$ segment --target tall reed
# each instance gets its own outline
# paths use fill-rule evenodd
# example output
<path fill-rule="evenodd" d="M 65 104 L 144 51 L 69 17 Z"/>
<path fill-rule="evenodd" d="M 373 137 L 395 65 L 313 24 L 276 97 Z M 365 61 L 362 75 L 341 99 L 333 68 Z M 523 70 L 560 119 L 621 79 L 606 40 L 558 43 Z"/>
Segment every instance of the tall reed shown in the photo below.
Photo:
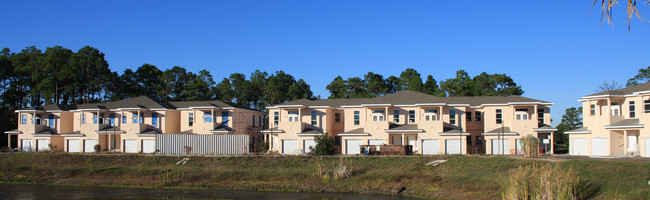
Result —
<path fill-rule="evenodd" d="M 577 175 L 572 168 L 565 169 L 556 164 L 543 164 L 541 165 L 524 165 L 508 171 L 508 177 L 502 183 L 502 190 L 503 188 L 502 198 L 510 200 L 529 199 L 540 200 L 563 199 L 582 199 L 588 188 L 588 184 Z"/>

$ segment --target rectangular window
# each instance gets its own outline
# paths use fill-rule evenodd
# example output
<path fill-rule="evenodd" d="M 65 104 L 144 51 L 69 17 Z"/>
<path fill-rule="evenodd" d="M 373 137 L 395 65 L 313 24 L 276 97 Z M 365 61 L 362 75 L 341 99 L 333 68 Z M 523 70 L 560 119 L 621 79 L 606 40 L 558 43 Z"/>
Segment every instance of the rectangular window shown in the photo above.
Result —
<path fill-rule="evenodd" d="M 318 123 L 317 122 L 318 114 L 317 116 L 317 111 L 311 111 L 311 125 L 313 126 L 317 126 Z"/>
<path fill-rule="evenodd" d="M 133 113 L 132 116 L 132 122 L 133 124 L 137 124 L 138 122 L 137 117 L 137 113 Z"/>
<path fill-rule="evenodd" d="M 27 122 L 27 116 L 25 115 L 21 115 L 21 124 L 26 124 Z"/>
<path fill-rule="evenodd" d="M 93 124 L 97 124 L 98 122 L 98 118 L 97 113 L 93 113 Z"/>
<path fill-rule="evenodd" d="M 144 124 L 144 113 L 140 113 L 140 124 Z"/>
<path fill-rule="evenodd" d="M 631 118 L 635 118 L 635 103 L 634 101 L 630 101 L 629 104 L 629 117 Z"/>
<path fill-rule="evenodd" d="M 596 112 L 596 106 L 595 104 L 591 104 L 590 107 L 590 114 L 591 116 L 595 116 Z M 646 113 L 648 109 L 646 105 Z"/>
<path fill-rule="evenodd" d="M 650 100 L 646 100 L 644 101 L 645 113 L 650 113 Z"/>
<path fill-rule="evenodd" d="M 228 126 L 228 122 L 229 122 L 228 118 L 229 116 L 229 112 L 225 111 L 223 112 L 222 113 L 222 123 L 224 126 Z"/>
<path fill-rule="evenodd" d="M 398 110 L 394 110 L 393 113 L 393 122 L 395 123 L 399 123 L 400 121 L 400 111 Z"/>
<path fill-rule="evenodd" d="M 466 137 L 467 145 L 472 145 L 472 136 L 468 136 Z"/>
<path fill-rule="evenodd" d="M 85 115 L 86 117 L 85 113 L 81 113 L 81 121 L 82 119 L 81 123 L 84 124 L 86 123 L 86 119 Z"/>
<path fill-rule="evenodd" d="M 480 111 L 476 111 L 475 114 L 475 121 L 481 121 L 482 120 L 481 117 L 482 113 Z"/>
<path fill-rule="evenodd" d="M 54 128 L 55 129 L 56 127 L 55 118 L 53 114 L 51 114 L 47 117 L 49 117 L 49 121 L 48 124 L 50 128 Z"/>
<path fill-rule="evenodd" d="M 456 124 L 456 111 L 454 110 L 449 110 L 449 116 L 450 118 L 449 123 L 452 124 Z"/>
<path fill-rule="evenodd" d="M 384 115 L 385 111 L 383 110 L 372 110 L 372 117 L 373 121 L 383 121 L 385 120 L 385 116 Z"/>
<path fill-rule="evenodd" d="M 211 112 L 204 112 L 204 117 L 203 115 L 204 123 L 212 123 L 212 116 Z"/>
<path fill-rule="evenodd" d="M 360 125 L 360 111 L 354 111 L 354 125 Z"/>
<path fill-rule="evenodd" d="M 415 121 L 415 110 L 409 110 L 409 120 L 408 118 L 409 123 L 415 123 L 416 119 Z"/>
<path fill-rule="evenodd" d="M 481 140 L 480 136 L 476 136 L 476 145 L 481 145 Z"/>
<path fill-rule="evenodd" d="M 528 120 L 528 109 L 526 108 L 521 108 L 519 109 L 515 109 L 516 115 L 515 115 L 517 120 Z"/>
<path fill-rule="evenodd" d="M 152 113 L 151 115 L 152 121 L 152 125 L 155 127 L 159 127 L 158 118 L 158 113 Z"/>
<path fill-rule="evenodd" d="M 255 115 L 252 115 L 252 125 L 254 128 L 255 124 Z"/>
<path fill-rule="evenodd" d="M 122 115 L 122 124 L 126 124 L 127 122 L 127 117 L 124 115 Z"/>
<path fill-rule="evenodd" d="M 466 112 L 466 121 L 468 122 L 472 121 L 472 112 Z M 471 141 L 471 138 L 470 139 Z"/>
<path fill-rule="evenodd" d="M 341 117 L 340 113 L 335 113 L 335 121 L 336 123 L 340 123 L 341 119 Z"/>
<path fill-rule="evenodd" d="M 544 113 L 545 109 L 543 108 L 538 108 L 537 113 L 538 111 L 538 124 L 543 124 L 545 123 L 544 118 Z"/>
<path fill-rule="evenodd" d="M 45 123 L 47 122 L 41 122 L 41 116 L 42 115 L 38 114 L 36 116 L 36 124 L 40 124 Z"/>
<path fill-rule="evenodd" d="M 502 122 L 502 109 L 496 109 L 496 124 L 502 124 L 503 120 Z"/>
<path fill-rule="evenodd" d="M 263 123 L 261 114 L 259 117 L 258 115 L 258 126 L 261 127 L 262 127 Z"/>
<path fill-rule="evenodd" d="M 278 126 L 280 117 L 279 116 L 279 112 L 275 111 L 277 112 L 274 112 L 274 126 Z"/>
<path fill-rule="evenodd" d="M 192 112 L 188 113 L 188 126 L 191 127 L 193 126 L 194 118 L 194 114 L 195 113 Z"/>
<path fill-rule="evenodd" d="M 115 126 L 115 115 L 116 114 L 112 113 L 110 114 L 109 115 L 109 122 L 110 126 Z"/>
<path fill-rule="evenodd" d="M 438 110 L 436 109 L 425 109 L 424 111 L 425 121 L 434 121 L 438 120 L 437 117 Z"/>

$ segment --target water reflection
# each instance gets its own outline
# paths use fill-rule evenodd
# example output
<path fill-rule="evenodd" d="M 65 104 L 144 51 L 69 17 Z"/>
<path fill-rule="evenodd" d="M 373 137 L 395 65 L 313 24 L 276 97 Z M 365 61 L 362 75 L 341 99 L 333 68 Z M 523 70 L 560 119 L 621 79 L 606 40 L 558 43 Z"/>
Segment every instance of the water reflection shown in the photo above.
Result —
<path fill-rule="evenodd" d="M 332 200 L 336 199 L 347 200 L 382 200 L 405 199 L 413 199 L 408 197 L 367 194 L 341 193 L 304 193 L 282 192 L 264 192 L 242 191 L 213 190 L 201 189 L 155 189 L 133 188 L 99 187 L 73 186 L 30 185 L 22 184 L 0 184 L 0 199 L 7 199 L 29 200 L 34 199 L 100 199 L 104 200 L 123 199 L 226 199 L 230 200 L 249 199 L 272 200 L 291 199 L 320 200 Z"/>

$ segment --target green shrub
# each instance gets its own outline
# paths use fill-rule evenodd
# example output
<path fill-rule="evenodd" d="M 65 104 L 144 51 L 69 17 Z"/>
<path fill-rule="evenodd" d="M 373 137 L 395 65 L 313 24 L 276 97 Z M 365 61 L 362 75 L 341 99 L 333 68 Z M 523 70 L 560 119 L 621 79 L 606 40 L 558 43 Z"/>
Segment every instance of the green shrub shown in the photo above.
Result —
<path fill-rule="evenodd" d="M 97 153 L 99 153 L 101 150 L 101 146 L 98 144 L 97 143 L 94 147 L 94 151 Z"/>
<path fill-rule="evenodd" d="M 335 151 L 334 142 L 334 138 L 330 136 L 328 135 L 330 134 L 322 134 L 324 135 L 320 135 L 314 136 L 314 141 L 315 139 L 316 144 L 314 147 L 310 147 L 310 151 L 315 155 L 333 155 Z"/>

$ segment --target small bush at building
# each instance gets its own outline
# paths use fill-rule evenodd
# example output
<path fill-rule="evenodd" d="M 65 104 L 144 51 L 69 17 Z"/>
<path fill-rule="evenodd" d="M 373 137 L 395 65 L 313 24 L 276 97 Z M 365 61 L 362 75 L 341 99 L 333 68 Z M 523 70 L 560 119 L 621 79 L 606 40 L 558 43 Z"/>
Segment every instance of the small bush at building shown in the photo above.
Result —
<path fill-rule="evenodd" d="M 315 139 L 316 144 L 314 147 L 310 147 L 310 151 L 315 155 L 333 155 L 335 151 L 334 142 L 334 138 L 329 136 L 329 134 L 322 134 L 324 135 L 320 135 L 314 136 L 314 141 Z"/>
<path fill-rule="evenodd" d="M 94 151 L 97 153 L 99 153 L 101 150 L 101 146 L 98 144 L 97 143 L 94 147 Z"/>
<path fill-rule="evenodd" d="M 522 148 L 524 157 L 538 157 L 539 155 L 539 139 L 533 136 L 529 135 L 524 137 L 521 140 L 522 144 Z"/>

